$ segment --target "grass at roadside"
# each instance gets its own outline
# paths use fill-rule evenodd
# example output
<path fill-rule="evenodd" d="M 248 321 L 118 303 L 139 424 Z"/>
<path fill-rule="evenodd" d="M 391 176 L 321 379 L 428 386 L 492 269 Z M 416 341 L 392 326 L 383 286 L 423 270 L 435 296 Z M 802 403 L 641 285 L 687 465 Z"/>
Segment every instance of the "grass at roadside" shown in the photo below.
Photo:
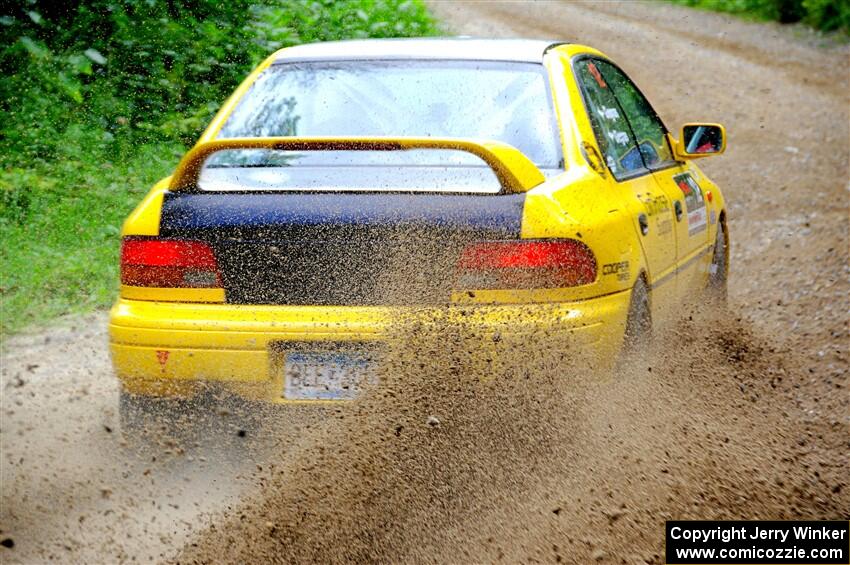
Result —
<path fill-rule="evenodd" d="M 350 38 L 437 35 L 437 25 L 420 0 L 254 0 L 176 0 L 154 3 L 143 0 L 79 0 L 70 9 L 14 0 L 0 16 L 0 111 L 5 117 L 0 123 L 0 337 L 63 314 L 83 312 L 108 306 L 117 293 L 120 223 L 154 182 L 167 175 L 225 98 L 254 65 L 277 48 L 300 43 Z"/>
<path fill-rule="evenodd" d="M 35 187 L 28 205 L 31 211 L 26 222 L 3 222 L 0 226 L 0 239 L 4 243 L 0 255 L 0 289 L 3 301 L 3 329 L 5 334 L 62 314 L 81 312 L 107 306 L 116 294 L 120 223 L 155 181 L 169 173 L 183 151 L 181 144 L 143 144 L 134 151 L 115 155 L 113 160 L 101 152 L 87 150 L 74 157 L 60 156 L 55 163 L 38 163 L 31 167 L 10 168 L 0 172 L 0 183 L 23 182 Z"/>

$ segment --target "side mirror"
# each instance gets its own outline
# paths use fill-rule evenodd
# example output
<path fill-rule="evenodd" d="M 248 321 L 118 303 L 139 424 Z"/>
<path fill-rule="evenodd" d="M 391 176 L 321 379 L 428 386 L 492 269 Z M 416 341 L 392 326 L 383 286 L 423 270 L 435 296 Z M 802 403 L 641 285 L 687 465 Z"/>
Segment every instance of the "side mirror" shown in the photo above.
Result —
<path fill-rule="evenodd" d="M 676 146 L 676 154 L 677 158 L 692 159 L 722 154 L 726 147 L 726 139 L 725 128 L 719 124 L 689 123 L 682 126 L 680 138 Z"/>

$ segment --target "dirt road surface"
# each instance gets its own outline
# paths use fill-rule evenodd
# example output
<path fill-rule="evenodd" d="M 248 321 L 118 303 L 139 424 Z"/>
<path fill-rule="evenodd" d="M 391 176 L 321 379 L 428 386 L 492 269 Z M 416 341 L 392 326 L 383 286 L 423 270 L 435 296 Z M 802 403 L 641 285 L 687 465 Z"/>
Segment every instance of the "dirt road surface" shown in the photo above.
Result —
<path fill-rule="evenodd" d="M 60 328 L 17 336 L 3 344 L 2 383 L 0 538 L 14 540 L 14 548 L 0 547 L 0 558 L 7 563 L 151 561 L 228 562 L 365 560 L 387 562 L 538 561 L 576 563 L 661 563 L 665 518 L 849 518 L 850 429 L 848 220 L 850 135 L 850 51 L 806 32 L 652 2 L 437 3 L 433 10 L 457 33 L 484 36 L 550 37 L 594 45 L 618 61 L 648 95 L 670 128 L 692 120 L 722 121 L 730 132 L 727 155 L 706 161 L 703 169 L 726 190 L 733 248 L 729 315 L 694 312 L 661 336 L 658 350 L 612 379 L 599 382 L 562 367 L 535 367 L 523 378 L 485 380 L 451 373 L 444 341 L 399 336 L 401 385 L 367 397 L 361 404 L 305 429 L 285 452 L 225 465 L 171 448 L 152 456 L 135 454 L 117 432 L 117 385 L 109 372 L 103 314 L 63 321 Z M 429 361 L 410 371 L 410 356 Z"/>

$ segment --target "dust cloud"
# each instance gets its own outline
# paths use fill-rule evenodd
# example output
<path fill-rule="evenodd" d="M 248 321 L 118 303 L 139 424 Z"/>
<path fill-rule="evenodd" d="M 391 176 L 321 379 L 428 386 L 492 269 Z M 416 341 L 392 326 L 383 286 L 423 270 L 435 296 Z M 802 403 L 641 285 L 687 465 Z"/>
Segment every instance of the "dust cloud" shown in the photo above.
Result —
<path fill-rule="evenodd" d="M 498 352 L 508 362 L 498 371 L 467 370 L 481 364 L 462 334 L 436 323 L 437 331 L 412 330 L 391 347 L 383 384 L 352 405 L 341 409 L 311 433 L 310 441 L 266 469 L 261 488 L 217 519 L 174 560 L 179 563 L 300 562 L 475 562 L 537 560 L 582 563 L 593 561 L 661 563 L 664 519 L 783 518 L 839 516 L 849 507 L 845 472 L 831 461 L 830 450 L 840 450 L 847 422 L 815 423 L 797 430 L 787 424 L 787 401 L 806 374 L 788 353 L 773 349 L 743 321 L 695 312 L 655 342 L 663 345 L 607 375 L 569 366 L 569 357 L 559 345 L 549 349 L 545 336 L 537 336 L 533 348 Z"/>

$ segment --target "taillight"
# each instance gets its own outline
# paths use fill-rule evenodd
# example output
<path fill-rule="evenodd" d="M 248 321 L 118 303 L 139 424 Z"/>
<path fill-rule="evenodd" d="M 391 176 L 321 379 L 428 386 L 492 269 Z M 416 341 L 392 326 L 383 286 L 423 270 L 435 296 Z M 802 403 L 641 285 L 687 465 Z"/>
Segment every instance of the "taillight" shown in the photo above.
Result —
<path fill-rule="evenodd" d="M 143 239 L 127 238 L 122 241 L 121 258 L 121 284 L 133 286 L 177 288 L 213 288 L 222 286 L 213 249 L 208 244 L 199 241 L 170 239 Z"/>
<path fill-rule="evenodd" d="M 555 240 L 513 241 L 486 241 L 472 243 L 463 250 L 457 265 L 456 289 L 560 288 L 588 284 L 596 280 L 597 264 L 592 251 L 582 242 L 569 239 Z"/>

